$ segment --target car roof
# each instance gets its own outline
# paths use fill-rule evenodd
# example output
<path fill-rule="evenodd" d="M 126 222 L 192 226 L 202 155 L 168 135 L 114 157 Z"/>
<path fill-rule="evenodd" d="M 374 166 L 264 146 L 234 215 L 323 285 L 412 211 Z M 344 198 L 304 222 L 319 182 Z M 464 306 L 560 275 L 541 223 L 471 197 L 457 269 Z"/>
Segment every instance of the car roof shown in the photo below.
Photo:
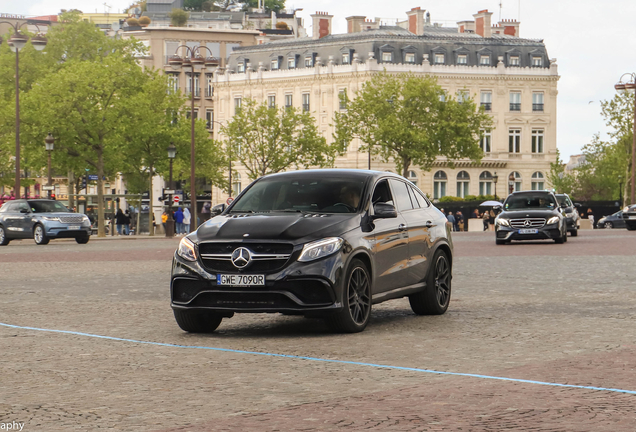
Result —
<path fill-rule="evenodd" d="M 398 179 L 406 180 L 403 177 L 391 172 L 356 169 L 311 169 L 309 170 L 303 170 L 289 171 L 271 174 L 261 177 L 261 179 L 265 178 L 269 178 L 289 176 L 294 176 L 321 177 L 328 178 L 340 175 L 349 177 L 365 179 L 372 178 L 378 178 L 388 176 Z"/>

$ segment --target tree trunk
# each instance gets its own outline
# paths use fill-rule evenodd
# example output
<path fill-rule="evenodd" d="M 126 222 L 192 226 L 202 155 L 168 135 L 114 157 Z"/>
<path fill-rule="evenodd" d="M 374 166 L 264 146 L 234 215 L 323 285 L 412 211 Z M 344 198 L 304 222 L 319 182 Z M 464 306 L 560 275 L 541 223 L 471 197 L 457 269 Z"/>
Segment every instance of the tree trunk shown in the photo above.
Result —
<path fill-rule="evenodd" d="M 105 217 L 104 200 L 103 187 L 104 165 L 103 155 L 100 150 L 98 153 L 97 176 L 98 174 L 97 184 L 98 206 L 98 237 L 105 237 Z"/>
<path fill-rule="evenodd" d="M 75 194 L 75 183 L 74 174 L 71 170 L 68 173 L 68 206 L 72 211 L 75 206 L 75 197 L 71 195 Z"/>
<path fill-rule="evenodd" d="M 408 179 L 408 173 L 411 163 L 411 162 L 410 158 L 403 157 L 402 160 L 402 165 L 403 167 L 402 172 L 402 176 L 407 179 Z"/>
<path fill-rule="evenodd" d="M 152 165 L 149 168 L 149 223 L 148 221 L 149 229 L 149 236 L 154 236 L 153 218 L 154 212 L 153 208 L 154 204 L 153 197 L 153 178 L 154 174 Z"/>

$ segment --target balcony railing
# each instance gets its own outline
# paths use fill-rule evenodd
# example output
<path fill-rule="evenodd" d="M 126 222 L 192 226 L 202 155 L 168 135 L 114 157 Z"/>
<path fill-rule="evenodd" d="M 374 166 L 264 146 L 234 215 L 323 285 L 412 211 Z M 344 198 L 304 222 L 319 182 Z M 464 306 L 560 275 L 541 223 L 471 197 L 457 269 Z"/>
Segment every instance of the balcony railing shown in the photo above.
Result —
<path fill-rule="evenodd" d="M 481 102 L 481 106 L 485 108 L 483 109 L 486 111 L 491 111 L 492 109 L 492 103 L 490 102 Z"/>
<path fill-rule="evenodd" d="M 544 104 L 542 103 L 533 103 L 533 111 L 537 112 L 543 112 L 544 110 Z"/>
<path fill-rule="evenodd" d="M 194 97 L 196 98 L 200 98 L 201 94 L 201 92 L 200 88 L 195 88 L 194 93 Z M 189 97 L 191 95 L 191 91 L 190 89 L 186 89 L 186 95 Z"/>
<path fill-rule="evenodd" d="M 521 103 L 510 103 L 510 111 L 521 111 Z"/>
<path fill-rule="evenodd" d="M 205 97 L 208 98 L 212 98 L 214 95 L 214 88 L 206 88 L 205 93 Z"/>
<path fill-rule="evenodd" d="M 303 111 L 308 112 L 310 111 L 310 105 L 308 104 L 302 104 L 302 107 Z"/>

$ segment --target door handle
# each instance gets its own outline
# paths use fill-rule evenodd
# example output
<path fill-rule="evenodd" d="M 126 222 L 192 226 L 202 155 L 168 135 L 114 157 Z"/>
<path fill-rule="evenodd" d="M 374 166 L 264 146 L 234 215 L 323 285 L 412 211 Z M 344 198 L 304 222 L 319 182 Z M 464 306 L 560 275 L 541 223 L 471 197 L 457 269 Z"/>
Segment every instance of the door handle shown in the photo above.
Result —
<path fill-rule="evenodd" d="M 401 224 L 398 226 L 398 230 L 401 231 L 405 231 L 407 230 L 407 226 L 405 224 Z"/>
<path fill-rule="evenodd" d="M 432 220 L 431 222 L 430 220 L 426 222 L 426 226 L 427 228 L 431 228 L 433 225 Z"/>

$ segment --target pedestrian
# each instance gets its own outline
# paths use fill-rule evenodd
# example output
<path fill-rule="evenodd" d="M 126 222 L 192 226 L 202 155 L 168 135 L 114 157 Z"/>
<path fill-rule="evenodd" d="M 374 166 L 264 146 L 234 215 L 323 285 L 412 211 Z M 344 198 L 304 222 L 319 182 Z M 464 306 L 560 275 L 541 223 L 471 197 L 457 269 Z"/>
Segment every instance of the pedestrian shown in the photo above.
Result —
<path fill-rule="evenodd" d="M 127 209 L 125 212 L 125 220 L 126 222 L 124 227 L 125 233 L 125 235 L 130 235 L 131 229 L 130 227 L 131 223 L 131 215 L 129 210 Z"/>
<path fill-rule="evenodd" d="M 494 209 L 492 209 L 488 212 L 489 214 L 489 218 L 488 223 L 489 221 L 489 227 L 491 231 L 494 231 L 494 223 L 496 215 Z"/>
<path fill-rule="evenodd" d="M 592 228 L 595 228 L 594 221 L 594 217 L 593 212 L 591 208 L 588 208 L 587 213 L 587 217 L 590 221 Z"/>
<path fill-rule="evenodd" d="M 490 215 L 488 211 L 486 210 L 485 210 L 482 215 L 483 225 L 483 229 L 484 231 L 488 231 L 489 229 L 489 223 Z"/>
<path fill-rule="evenodd" d="M 456 230 L 460 231 L 464 231 L 464 219 L 463 215 L 461 211 L 457 211 L 455 216 L 456 216 L 457 225 L 458 229 Z"/>
<path fill-rule="evenodd" d="M 451 225 L 452 230 L 455 231 L 456 221 L 455 217 L 453 216 L 453 212 L 451 211 L 448 212 L 447 219 L 448 221 Z"/>
<path fill-rule="evenodd" d="M 126 223 L 126 217 L 123 212 L 121 208 L 117 210 L 115 218 L 116 227 L 118 236 L 122 235 L 123 228 Z"/>
<path fill-rule="evenodd" d="M 480 218 L 480 214 L 478 209 L 475 209 L 472 214 L 471 217 L 472 218 L 480 219 L 478 218 Z"/>
<path fill-rule="evenodd" d="M 191 216 L 191 214 L 188 207 L 185 207 L 183 213 L 183 226 L 184 234 L 190 232 Z"/>
<path fill-rule="evenodd" d="M 184 215 L 182 210 L 180 206 L 175 212 L 174 215 L 175 224 L 176 228 L 176 234 L 178 235 L 182 234 L 183 230 L 183 223 Z"/>
<path fill-rule="evenodd" d="M 205 221 L 209 220 L 211 216 L 211 204 L 210 202 L 206 202 L 203 206 L 201 213 L 202 213 L 203 219 Z"/>

